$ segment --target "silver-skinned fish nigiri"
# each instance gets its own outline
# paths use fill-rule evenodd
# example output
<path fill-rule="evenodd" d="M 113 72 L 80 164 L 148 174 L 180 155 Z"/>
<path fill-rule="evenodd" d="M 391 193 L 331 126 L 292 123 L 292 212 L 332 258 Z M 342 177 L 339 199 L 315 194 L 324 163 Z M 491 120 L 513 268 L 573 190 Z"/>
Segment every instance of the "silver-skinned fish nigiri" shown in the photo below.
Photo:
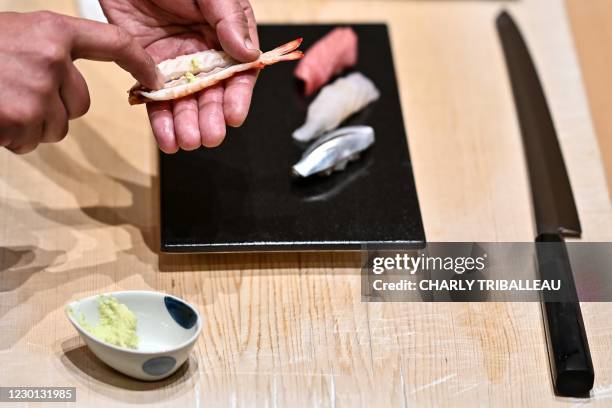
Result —
<path fill-rule="evenodd" d="M 340 78 L 323 88 L 309 107 L 305 124 L 293 132 L 293 138 L 298 141 L 305 142 L 315 139 L 324 133 L 334 129 L 350 116 L 359 111 L 379 98 L 380 94 L 373 82 L 362 74 L 357 72 Z"/>
<path fill-rule="evenodd" d="M 314 174 L 320 174 L 329 175 L 335 171 L 340 171 L 344 170 L 349 161 L 357 160 L 362 152 L 368 149 L 375 142 L 375 134 L 374 129 L 368 126 L 351 126 L 341 128 L 326 134 L 313 143 L 304 153 L 300 161 L 293 166 L 292 171 L 295 176 L 304 177 L 308 177 Z"/>

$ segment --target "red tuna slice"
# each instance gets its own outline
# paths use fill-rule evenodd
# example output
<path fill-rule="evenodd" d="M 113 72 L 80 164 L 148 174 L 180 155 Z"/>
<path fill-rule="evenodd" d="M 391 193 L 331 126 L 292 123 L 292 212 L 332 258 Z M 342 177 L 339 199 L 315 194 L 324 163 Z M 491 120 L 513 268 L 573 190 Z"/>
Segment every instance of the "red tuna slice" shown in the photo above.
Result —
<path fill-rule="evenodd" d="M 356 65 L 358 54 L 358 39 L 356 34 L 351 28 L 345 27 L 340 27 L 333 30 L 327 34 L 310 47 L 303 58 L 295 69 L 294 75 L 305 83 L 305 94 L 308 96 L 312 94 L 325 84 L 335 75 L 347 68 Z"/>

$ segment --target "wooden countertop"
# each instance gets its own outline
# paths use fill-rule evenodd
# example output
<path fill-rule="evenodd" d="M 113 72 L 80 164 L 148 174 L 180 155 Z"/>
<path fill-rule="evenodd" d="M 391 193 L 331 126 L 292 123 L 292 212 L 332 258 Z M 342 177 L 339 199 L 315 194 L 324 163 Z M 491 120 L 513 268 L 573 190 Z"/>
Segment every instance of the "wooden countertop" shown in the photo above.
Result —
<path fill-rule="evenodd" d="M 124 93 L 133 80 L 111 64 L 79 62 L 92 94 L 92 108 L 85 117 L 72 123 L 68 139 L 57 145 L 47 145 L 24 157 L 0 151 L 0 382 L 4 386 L 77 386 L 77 400 L 84 405 L 138 405 L 182 406 L 207 405 L 258 405 L 393 406 L 423 404 L 538 406 L 582 402 L 553 396 L 539 304 L 508 304 L 366 304 L 360 302 L 359 255 L 335 253 L 300 253 L 164 256 L 158 254 L 157 154 L 143 108 L 128 107 Z M 404 114 L 428 241 L 532 241 L 533 235 L 529 190 L 518 125 L 504 63 L 493 19 L 504 5 L 517 17 L 532 49 L 552 109 L 584 230 L 584 241 L 612 241 L 612 212 L 599 152 L 563 3 L 555 0 L 491 1 L 317 1 L 253 0 L 259 22 L 387 21 L 390 28 Z M 62 311 L 67 302 L 102 291 L 149 289 L 173 293 L 198 306 L 205 319 L 203 332 L 186 367 L 166 381 L 151 384 L 133 381 L 108 369 L 87 350 Z M 592 402 L 604 404 L 612 394 L 611 331 L 612 308 L 609 304 L 582 304 L 596 373 Z M 0 10 L 35 9 L 50 2 L 0 0 Z M 52 1 L 55 11 L 75 13 L 72 0 Z"/>
<path fill-rule="evenodd" d="M 580 62 L 594 125 L 598 138 L 601 155 L 606 172 L 609 194 L 612 199 L 612 120 L 610 113 L 612 106 L 612 94 L 610 90 L 612 86 L 612 79 L 609 74 L 612 61 L 612 49 L 609 45 L 612 40 L 612 31 L 609 24 L 612 13 L 612 2 L 605 0 L 591 0 L 586 2 L 578 0 L 566 0 L 567 9 Z"/>

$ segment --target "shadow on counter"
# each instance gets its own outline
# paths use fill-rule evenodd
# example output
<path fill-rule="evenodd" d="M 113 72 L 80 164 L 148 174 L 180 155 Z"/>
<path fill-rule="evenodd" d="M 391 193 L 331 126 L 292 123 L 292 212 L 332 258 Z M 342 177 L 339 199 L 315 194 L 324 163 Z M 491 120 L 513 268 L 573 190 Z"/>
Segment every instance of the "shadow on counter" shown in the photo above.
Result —
<path fill-rule="evenodd" d="M 61 342 L 61 348 L 62 352 L 59 359 L 66 370 L 78 378 L 79 382 L 90 390 L 103 394 L 115 400 L 119 400 L 130 403 L 145 404 L 151 404 L 160 401 L 160 393 L 154 393 L 149 396 L 146 392 L 164 388 L 164 395 L 168 397 L 185 392 L 185 388 L 191 388 L 198 374 L 198 361 L 192 356 L 171 376 L 163 380 L 150 382 L 136 380 L 116 371 L 105 364 L 95 356 L 88 347 L 83 344 L 77 336 Z M 98 386 L 92 386 L 91 382 L 98 383 Z"/>
<path fill-rule="evenodd" d="M 341 268 L 333 272 L 337 274 L 352 274 L 359 275 L 361 264 L 361 254 L 357 252 L 279 252 L 225 253 L 193 254 L 171 254 L 159 253 L 159 272 L 199 271 L 234 271 L 257 270 L 257 274 L 266 275 L 294 273 L 325 274 L 324 269 Z"/>

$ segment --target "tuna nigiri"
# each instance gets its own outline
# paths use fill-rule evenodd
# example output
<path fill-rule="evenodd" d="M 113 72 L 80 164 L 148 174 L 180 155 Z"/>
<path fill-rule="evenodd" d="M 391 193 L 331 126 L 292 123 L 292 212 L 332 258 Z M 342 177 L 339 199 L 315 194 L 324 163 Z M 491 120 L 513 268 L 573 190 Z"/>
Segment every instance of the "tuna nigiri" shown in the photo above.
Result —
<path fill-rule="evenodd" d="M 335 129 L 343 121 L 379 98 L 380 94 L 373 82 L 362 74 L 357 72 L 338 79 L 330 85 L 325 86 L 310 105 L 308 109 L 306 121 L 302 127 L 293 132 L 293 139 L 303 142 L 309 141 L 316 138 L 325 132 Z"/>
<path fill-rule="evenodd" d="M 307 96 L 312 94 L 325 84 L 335 75 L 347 68 L 356 65 L 358 54 L 358 39 L 356 34 L 351 28 L 341 27 L 331 31 L 309 48 L 305 55 L 296 68 L 294 73 L 296 77 L 304 81 L 305 85 L 304 91 Z"/>

